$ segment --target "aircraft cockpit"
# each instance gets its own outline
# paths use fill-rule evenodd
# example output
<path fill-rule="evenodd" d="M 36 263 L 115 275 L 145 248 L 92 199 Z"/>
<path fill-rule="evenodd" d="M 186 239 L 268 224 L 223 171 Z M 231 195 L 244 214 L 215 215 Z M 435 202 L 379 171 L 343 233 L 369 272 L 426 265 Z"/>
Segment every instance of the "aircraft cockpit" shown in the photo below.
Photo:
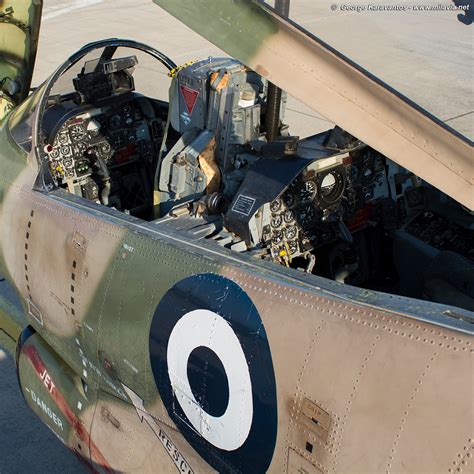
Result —
<path fill-rule="evenodd" d="M 158 156 L 163 144 L 164 133 L 169 105 L 164 101 L 150 97 L 136 91 L 134 72 L 140 65 L 136 52 L 131 48 L 107 46 L 92 51 L 73 68 L 75 74 L 69 71 L 52 87 L 42 119 L 43 155 L 47 161 L 54 185 L 72 194 L 145 220 L 153 220 L 153 186 Z M 165 66 L 158 63 L 162 78 L 174 64 L 169 60 L 160 56 Z M 72 86 L 70 91 L 62 92 L 67 86 Z M 144 53 L 138 49 L 138 53 L 143 59 Z M 149 70 L 150 77 L 158 74 Z M 124 55 L 131 52 L 136 54 Z"/>
<path fill-rule="evenodd" d="M 229 58 L 210 58 L 177 68 L 170 59 L 148 46 L 120 40 L 110 40 L 86 46 L 53 75 L 38 111 L 38 149 L 41 170 L 38 183 L 50 191 L 59 190 L 116 211 L 207 241 L 223 248 L 350 285 L 449 304 L 474 310 L 474 290 L 471 277 L 474 267 L 474 219 L 459 203 L 338 127 L 306 138 L 294 136 L 284 121 L 284 104 L 276 119 L 280 134 L 269 141 L 266 126 L 269 114 L 267 81 L 239 62 Z"/>

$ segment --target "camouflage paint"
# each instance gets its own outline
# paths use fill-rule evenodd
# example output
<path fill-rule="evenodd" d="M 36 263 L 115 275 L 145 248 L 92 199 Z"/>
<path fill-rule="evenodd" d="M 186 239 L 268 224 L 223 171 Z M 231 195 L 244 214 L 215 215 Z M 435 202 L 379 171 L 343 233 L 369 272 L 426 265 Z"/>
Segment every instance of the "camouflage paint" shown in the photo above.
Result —
<path fill-rule="evenodd" d="M 0 93 L 0 120 L 10 111 L 13 105 L 17 105 L 28 96 L 38 44 L 40 23 L 43 0 L 31 0 L 15 1 L 11 0 L 1 2 L 0 7 L 0 90 L 7 95 L 3 97 Z"/>
<path fill-rule="evenodd" d="M 24 186 L 29 192 L 38 174 L 38 161 L 35 154 L 26 152 L 25 145 L 21 146 L 15 141 L 16 128 L 27 122 L 29 130 L 23 127 L 23 134 L 33 134 L 34 117 L 37 111 L 38 103 L 42 96 L 44 89 L 44 85 L 42 85 L 2 121 L 0 119 L 0 159 L 1 163 L 0 184 L 0 274 L 11 277 L 4 257 L 8 252 L 8 248 L 16 243 L 11 239 L 12 229 L 7 228 L 7 220 L 15 218 L 15 213 L 21 209 L 14 204 L 10 207 L 4 205 L 8 195 L 14 195 L 9 201 L 15 203 L 15 195 L 21 192 Z M 29 148 L 33 148 L 31 142 Z M 20 233 L 20 229 L 15 229 Z"/>
<path fill-rule="evenodd" d="M 211 41 L 215 41 L 218 37 L 219 45 L 231 56 L 246 64 L 250 64 L 257 54 L 263 43 L 273 36 L 278 34 L 278 24 L 270 17 L 264 11 L 256 2 L 245 0 L 222 1 L 218 0 L 197 0 L 171 1 L 153 0 L 169 13 L 182 21 L 192 29 Z M 237 31 L 239 40 L 235 41 Z"/>
<path fill-rule="evenodd" d="M 443 471 L 469 463 L 472 449 L 472 328 L 442 313 L 453 308 L 351 288 L 246 257 L 189 235 L 176 233 L 163 222 L 145 223 L 62 192 L 51 193 L 32 191 L 37 172 L 35 157 L 12 144 L 4 127 L 0 133 L 0 162 L 3 196 L 0 218 L 3 265 L 29 313 L 26 321 L 38 332 L 23 344 L 19 367 L 22 390 L 28 389 L 64 417 L 67 430 L 63 440 L 72 450 L 83 449 L 98 472 L 173 472 L 185 465 L 189 473 L 214 471 L 198 454 L 195 446 L 182 435 L 169 414 L 173 407 L 161 397 L 152 369 L 149 342 L 153 318 L 164 295 L 177 283 L 193 275 L 214 274 L 230 280 L 247 294 L 260 315 L 271 351 L 277 389 L 278 433 L 269 472 L 389 471 Z M 56 420 L 37 403 L 30 405 L 49 427 L 58 432 Z M 318 427 L 303 410 L 309 400 L 327 423 Z M 250 4 L 246 21 L 252 23 L 253 8 Z M 273 31 L 270 23 L 260 30 L 265 33 Z M 238 466 L 229 465 L 229 471 L 238 472 Z M 223 304 L 222 311 L 236 310 Z M 45 367 L 50 378 L 45 386 Z"/>
<path fill-rule="evenodd" d="M 14 184 L 22 171 L 28 168 L 27 159 L 27 154 L 14 143 L 7 126 L 0 127 L 0 158 L 2 165 L 0 175 L 0 275 L 8 276 L 8 270 L 5 261 L 2 245 L 3 240 L 9 240 L 11 235 L 9 231 L 2 222 L 4 222 L 4 217 L 5 211 L 4 206 L 4 202 L 8 193 L 16 193 L 18 190 Z"/>
<path fill-rule="evenodd" d="M 16 344 L 20 334 L 27 324 L 26 315 L 23 307 L 22 307 L 15 291 L 2 275 L 0 275 L 0 345 L 5 349 L 13 356 L 15 356 Z"/>
<path fill-rule="evenodd" d="M 10 148 L 12 155 L 0 157 L 13 180 L 6 193 L 0 222 L 4 233 L 20 237 L 1 241 L 9 273 L 23 300 L 31 300 L 42 315 L 43 324 L 30 314 L 28 320 L 52 351 L 50 357 L 59 357 L 89 388 L 92 397 L 98 400 L 91 437 L 114 470 L 144 472 L 162 465 L 164 473 L 177 469 L 166 446 L 173 446 L 197 473 L 209 470 L 172 421 L 161 398 L 152 371 L 148 344 L 154 312 L 168 289 L 191 275 L 207 273 L 222 275 L 236 283 L 250 296 L 262 318 L 272 353 L 277 389 L 279 430 L 270 472 L 282 472 L 288 468 L 288 462 L 310 463 L 316 469 L 340 469 L 379 470 L 403 461 L 411 470 L 424 469 L 434 471 L 449 464 L 448 459 L 469 436 L 470 390 L 471 336 L 413 319 L 427 314 L 439 315 L 445 308 L 402 298 L 373 294 L 368 298 L 365 292 L 276 267 L 176 233 L 159 223 L 144 223 L 63 193 L 53 195 L 32 191 L 35 174 L 25 161 L 25 153 Z M 326 443 L 300 419 L 303 400 L 311 399 L 331 415 L 330 439 Z M 431 428 L 432 413 L 449 410 L 435 448 L 428 446 L 412 457 L 413 440 L 424 439 Z M 423 405 L 411 411 L 412 429 L 404 428 L 403 444 L 394 437 L 420 379 L 423 383 Z M 144 409 L 152 415 L 156 434 L 137 412 L 123 386 L 133 391 L 143 402 Z M 353 444 L 363 431 L 369 441 L 375 432 L 381 447 L 373 451 L 371 442 Z M 38 375 L 21 366 L 23 388 Z M 30 234 L 28 241 L 28 282 L 24 272 L 26 233 Z M 394 440 L 400 443 L 395 460 L 388 459 Z M 455 322 L 443 316 L 438 321 L 446 326 Z M 305 448 L 307 441 L 314 446 L 311 454 Z M 72 409 L 76 402 L 73 397 L 68 403 Z M 455 401 L 451 388 L 457 386 Z M 53 428 L 50 418 L 42 417 Z"/>
<path fill-rule="evenodd" d="M 446 468 L 469 437 L 470 390 L 471 336 L 415 320 L 402 313 L 434 310 L 432 305 L 419 302 L 419 311 L 406 299 L 391 301 L 381 295 L 379 305 L 392 305 L 391 311 L 362 303 L 363 291 L 355 291 L 355 297 L 343 292 L 342 286 L 316 278 L 306 278 L 306 283 L 299 283 L 293 272 L 259 263 L 173 233 L 160 224 L 149 224 L 127 218 L 114 211 L 100 212 L 97 207 L 68 196 L 56 197 L 32 191 L 24 194 L 23 207 L 27 219 L 30 209 L 35 211 L 34 238 L 43 245 L 35 248 L 31 258 L 41 251 L 45 259 L 30 277 L 31 297 L 43 313 L 43 327 L 31 316 L 27 319 L 62 360 L 100 397 L 91 436 L 114 471 L 152 471 L 158 464 L 167 473 L 176 469 L 171 456 L 157 435 L 136 411 L 123 387 L 127 387 L 143 400 L 144 409 L 152 415 L 158 433 L 166 433 L 167 445 L 174 446 L 196 472 L 207 471 L 195 451 L 184 439 L 169 416 L 152 374 L 148 344 L 150 328 L 155 311 L 166 292 L 176 283 L 192 275 L 211 273 L 225 276 L 241 287 L 255 304 L 262 318 L 271 349 L 277 387 L 279 430 L 270 472 L 286 472 L 290 449 L 292 462 L 308 462 L 317 469 L 380 471 L 388 463 L 396 469 L 437 471 L 441 466 Z M 71 261 L 75 254 L 77 271 L 88 274 L 75 280 L 75 314 L 58 304 L 56 296 L 70 290 L 72 270 L 61 266 L 47 276 L 50 291 L 35 291 L 43 285 L 46 260 Z M 329 440 L 325 442 L 302 422 L 302 402 L 311 399 L 329 413 L 332 420 Z M 436 446 L 413 451 L 413 440 L 423 439 L 432 428 L 433 413 L 448 409 L 450 416 L 442 419 L 443 429 L 437 433 Z M 416 397 L 416 409 L 410 409 L 410 426 L 401 421 L 412 396 Z M 82 250 L 72 250 L 68 242 L 75 238 L 82 244 Z M 23 298 L 27 297 L 24 282 L 17 281 Z M 400 422 L 404 428 L 402 439 L 395 438 Z M 379 448 L 372 450 L 372 435 L 379 439 Z M 53 236 L 50 229 L 57 235 L 50 246 L 43 246 Z M 397 456 L 389 458 L 395 440 Z M 305 450 L 306 442 L 313 444 L 313 453 Z M 63 222 L 62 232 L 54 223 Z M 12 248 L 11 252 L 23 252 L 22 248 Z M 454 401 L 452 386 L 457 388 Z M 118 443 L 108 442 L 115 436 Z"/>

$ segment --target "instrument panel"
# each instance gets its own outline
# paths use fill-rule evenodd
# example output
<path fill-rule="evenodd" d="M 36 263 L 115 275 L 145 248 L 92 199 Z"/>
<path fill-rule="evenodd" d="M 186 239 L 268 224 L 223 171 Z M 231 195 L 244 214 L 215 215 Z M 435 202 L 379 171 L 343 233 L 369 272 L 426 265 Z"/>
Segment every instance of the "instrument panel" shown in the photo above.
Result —
<path fill-rule="evenodd" d="M 283 194 L 269 204 L 270 225 L 265 228 L 263 240 L 270 249 L 274 259 L 283 261 L 287 255 L 291 258 L 302 255 L 338 240 L 343 234 L 346 241 L 350 241 L 349 231 L 343 221 L 350 225 L 356 219 L 359 229 L 363 227 L 369 216 L 365 211 L 373 199 L 376 188 L 383 185 L 384 169 L 384 161 L 381 155 L 371 152 L 362 151 L 350 154 L 335 164 L 326 167 L 313 169 L 311 165 L 294 180 Z"/>
<path fill-rule="evenodd" d="M 425 211 L 420 214 L 406 226 L 405 230 L 409 233 L 425 243 L 441 251 L 449 250 L 457 253 L 465 257 L 474 262 L 474 233 L 472 229 L 465 228 L 451 220 L 436 213 L 437 212 Z"/>
<path fill-rule="evenodd" d="M 271 216 L 269 233 L 266 237 L 270 244 L 275 255 L 286 252 L 291 256 L 304 253 L 312 249 L 333 241 L 336 237 L 334 220 L 327 219 L 333 212 L 337 212 L 340 200 L 345 190 L 347 181 L 345 169 L 339 167 L 317 174 L 307 171 L 298 177 L 281 196 L 270 203 Z"/>
<path fill-rule="evenodd" d="M 103 101 L 101 106 L 78 106 L 74 103 L 67 102 L 51 109 L 50 121 L 56 124 L 50 134 L 50 143 L 45 150 L 48 155 L 51 173 L 59 188 L 67 188 L 70 193 L 81 196 L 91 201 L 126 212 L 138 217 L 149 219 L 153 206 L 152 189 L 157 157 L 163 139 L 167 110 L 158 102 L 137 94 L 129 94 L 128 96 L 116 97 Z"/>
<path fill-rule="evenodd" d="M 138 160 L 152 161 L 155 155 L 155 144 L 162 136 L 162 128 L 161 120 L 154 120 L 148 121 L 139 105 L 132 100 L 119 104 L 114 104 L 98 108 L 93 108 L 69 118 L 58 130 L 52 144 L 48 150 L 51 172 L 60 185 L 68 180 L 76 181 L 93 174 L 92 157 L 102 159 L 110 169 Z"/>

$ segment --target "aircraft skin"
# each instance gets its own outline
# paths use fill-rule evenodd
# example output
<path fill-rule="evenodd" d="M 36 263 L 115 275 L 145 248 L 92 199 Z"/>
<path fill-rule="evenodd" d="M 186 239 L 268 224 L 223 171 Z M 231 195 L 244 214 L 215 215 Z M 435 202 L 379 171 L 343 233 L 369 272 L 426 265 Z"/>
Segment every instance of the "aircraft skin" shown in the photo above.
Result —
<path fill-rule="evenodd" d="M 468 472 L 473 463 L 472 338 L 468 311 L 438 304 L 359 289 L 247 257 L 172 228 L 165 219 L 148 223 L 70 195 L 35 190 L 39 168 L 34 149 L 28 154 L 16 144 L 9 130 L 13 113 L 2 122 L 0 132 L 0 272 L 17 291 L 23 311 L 2 292 L 0 310 L 0 328 L 15 340 L 20 387 L 33 412 L 93 471 L 98 472 L 418 472 Z M 207 349 L 219 355 L 221 366 L 200 366 L 199 350 Z M 191 358 L 196 367 L 186 372 L 186 364 Z"/>
<path fill-rule="evenodd" d="M 12 5 L 2 5 L 3 10 L 0 15 L 1 30 L 0 37 L 2 52 L 2 58 L 0 62 L 0 76 L 2 80 L 2 93 L 0 93 L 0 117 L 3 117 L 13 109 L 15 105 L 26 98 L 29 92 L 37 49 L 42 8 L 42 0 L 16 2 Z M 13 10 L 8 9 L 14 6 Z"/>

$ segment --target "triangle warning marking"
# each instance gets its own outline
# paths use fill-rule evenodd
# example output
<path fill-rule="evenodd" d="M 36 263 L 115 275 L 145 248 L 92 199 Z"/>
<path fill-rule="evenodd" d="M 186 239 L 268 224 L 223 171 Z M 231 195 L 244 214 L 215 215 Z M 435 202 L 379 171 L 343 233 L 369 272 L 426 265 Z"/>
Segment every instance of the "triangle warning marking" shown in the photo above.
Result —
<path fill-rule="evenodd" d="M 180 90 L 184 100 L 188 112 L 190 116 L 191 115 L 195 106 L 197 99 L 199 95 L 199 91 L 191 89 L 188 87 L 184 85 L 180 85 Z"/>

